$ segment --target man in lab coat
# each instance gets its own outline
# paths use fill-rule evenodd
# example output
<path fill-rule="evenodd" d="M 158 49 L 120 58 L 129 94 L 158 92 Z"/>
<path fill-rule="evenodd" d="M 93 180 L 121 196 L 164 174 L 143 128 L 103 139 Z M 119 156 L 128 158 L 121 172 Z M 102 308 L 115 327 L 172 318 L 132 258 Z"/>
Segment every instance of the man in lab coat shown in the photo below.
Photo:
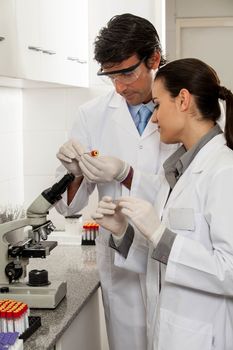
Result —
<path fill-rule="evenodd" d="M 62 164 L 63 171 L 71 172 L 77 176 L 57 206 L 57 210 L 64 215 L 77 213 L 86 206 L 89 197 L 97 185 L 99 198 L 108 195 L 114 198 L 124 195 L 139 196 L 150 201 L 154 199 L 153 190 L 139 190 L 140 184 L 134 183 L 132 190 L 129 178 L 124 178 L 129 171 L 126 165 L 130 164 L 135 169 L 142 170 L 147 173 L 156 174 L 164 160 L 174 151 L 174 146 L 161 144 L 157 125 L 149 122 L 150 116 L 154 109 L 151 92 L 152 85 L 156 69 L 165 62 L 162 56 L 161 47 L 158 35 L 152 24 L 145 19 L 131 14 L 122 14 L 114 17 L 109 21 L 106 27 L 102 28 L 95 42 L 95 59 L 100 65 L 99 75 L 104 77 L 112 83 L 115 89 L 106 95 L 89 102 L 79 108 L 77 119 L 71 131 L 69 141 L 60 147 L 57 156 Z M 100 276 L 110 350 L 146 350 L 145 279 L 145 275 L 124 270 L 113 265 L 113 252 L 109 245 L 110 232 L 102 230 L 96 241 L 97 261 Z M 81 153 L 97 149 L 101 156 L 111 156 L 111 158 L 105 157 L 106 162 L 103 166 L 103 172 L 101 178 L 95 177 L 94 183 L 80 167 L 79 161 Z M 122 168 L 122 164 L 118 159 L 124 160 L 126 167 Z"/>

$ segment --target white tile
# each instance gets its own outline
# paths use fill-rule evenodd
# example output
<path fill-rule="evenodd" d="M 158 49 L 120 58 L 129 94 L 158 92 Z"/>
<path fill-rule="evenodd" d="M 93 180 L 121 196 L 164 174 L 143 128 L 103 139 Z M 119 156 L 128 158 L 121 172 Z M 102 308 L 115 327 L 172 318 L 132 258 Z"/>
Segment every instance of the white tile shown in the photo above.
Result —
<path fill-rule="evenodd" d="M 22 127 L 22 93 L 21 89 L 7 88 L 0 87 L 0 119 L 1 127 L 0 132 L 1 134 L 7 132 L 14 132 L 19 131 Z"/>
<path fill-rule="evenodd" d="M 0 154 L 1 164 L 0 177 L 0 181 L 9 179 L 10 178 L 20 175 L 22 175 L 23 171 L 22 164 L 22 135 L 18 133 L 5 133 L 7 134 L 2 134 L 0 138 Z"/>
<path fill-rule="evenodd" d="M 23 203 L 23 178 L 21 177 L 17 177 L 13 179 L 12 178 L 9 182 L 8 180 L 0 182 L 0 194 L 1 192 L 0 201 L 0 207 L 9 206 L 13 206 L 11 207 L 17 206 Z"/>
<path fill-rule="evenodd" d="M 5 205 L 9 203 L 9 190 L 8 192 L 9 188 L 8 181 L 0 181 L 0 194 L 1 192 L 0 201 L 0 207 L 4 207 Z"/>
<path fill-rule="evenodd" d="M 65 142 L 66 138 L 66 133 L 63 131 L 45 131 L 37 132 L 32 131 L 24 133 L 24 175 L 50 175 L 54 174 L 56 169 L 60 164 L 56 157 L 56 154 L 60 146 Z"/>
<path fill-rule="evenodd" d="M 24 118 L 23 127 L 24 130 L 62 130 L 66 129 L 67 121 L 66 123 L 67 118 L 65 102 L 65 89 L 60 88 L 58 89 L 28 89 L 24 90 L 23 95 L 23 114 Z"/>
<path fill-rule="evenodd" d="M 24 176 L 24 206 L 27 207 L 46 189 L 52 186 L 56 181 L 55 177 L 53 176 L 40 176 L 36 175 L 34 176 Z"/>
<path fill-rule="evenodd" d="M 70 130 L 73 124 L 77 117 L 77 111 L 79 106 L 92 99 L 96 97 L 101 95 L 106 94 L 107 91 L 109 91 L 109 87 L 107 87 L 107 90 L 103 88 L 94 89 L 78 88 L 71 88 L 66 90 L 66 97 L 65 104 L 66 102 L 67 120 L 67 129 Z"/>
<path fill-rule="evenodd" d="M 16 206 L 23 205 L 24 201 L 24 191 L 23 180 L 23 176 L 18 176 L 14 178 L 10 180 L 9 180 L 8 184 L 9 188 L 8 189 L 9 199 L 9 203 L 16 205 Z"/>
<path fill-rule="evenodd" d="M 0 157 L 1 161 L 0 176 L 0 181 L 4 181 L 8 179 L 9 169 L 10 168 L 9 163 L 15 161 L 15 159 L 10 159 L 9 154 L 9 146 L 7 140 L 7 134 L 3 134 L 0 138 Z M 7 146 L 8 144 L 8 148 L 7 150 Z"/>
<path fill-rule="evenodd" d="M 8 172 L 8 176 L 9 178 L 17 176 L 21 175 L 22 177 L 23 173 L 23 137 L 21 133 L 11 133 L 5 135 L 7 139 L 5 147 L 5 150 L 8 149 L 7 156 L 8 154 L 8 161 L 6 165 Z"/>

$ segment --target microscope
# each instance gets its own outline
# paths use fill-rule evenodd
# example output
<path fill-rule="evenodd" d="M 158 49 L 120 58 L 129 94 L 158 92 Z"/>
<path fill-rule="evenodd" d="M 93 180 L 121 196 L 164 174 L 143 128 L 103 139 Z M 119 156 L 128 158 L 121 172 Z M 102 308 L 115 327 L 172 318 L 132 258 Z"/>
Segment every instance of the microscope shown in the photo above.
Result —
<path fill-rule="evenodd" d="M 25 218 L 20 219 L 0 224 L 0 299 L 4 298 L 17 300 L 25 302 L 32 308 L 55 308 L 66 294 L 67 287 L 65 281 L 55 281 L 50 283 L 48 280 L 48 274 L 46 270 L 32 270 L 29 274 L 29 280 L 25 283 L 26 272 L 26 268 L 29 262 L 29 258 L 45 258 L 49 255 L 51 250 L 56 247 L 57 241 L 47 241 L 47 237 L 55 228 L 52 222 L 47 219 L 48 210 L 52 208 L 56 202 L 61 199 L 61 194 L 64 193 L 68 186 L 74 179 L 74 174 L 66 174 L 62 179 L 51 187 L 43 191 L 32 203 L 27 209 Z M 24 230 L 23 239 L 17 242 L 17 233 L 17 229 L 29 227 L 28 231 Z"/>

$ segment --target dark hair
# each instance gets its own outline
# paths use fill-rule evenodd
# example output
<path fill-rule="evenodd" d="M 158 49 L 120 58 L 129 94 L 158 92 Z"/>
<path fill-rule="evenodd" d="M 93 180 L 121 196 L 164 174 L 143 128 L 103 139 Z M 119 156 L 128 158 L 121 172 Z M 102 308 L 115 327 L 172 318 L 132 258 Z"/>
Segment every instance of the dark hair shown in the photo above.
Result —
<path fill-rule="evenodd" d="M 165 58 L 162 57 L 161 43 L 157 32 L 153 25 L 147 19 L 127 13 L 125 14 L 117 15 L 111 18 L 106 27 L 103 27 L 96 38 L 94 44 L 94 57 L 96 61 L 102 65 L 106 63 L 119 63 L 135 54 L 141 59 L 145 57 L 148 58 L 156 51 L 161 54 L 161 60 L 160 65 L 166 64 Z"/>
<path fill-rule="evenodd" d="M 176 60 L 167 64 L 159 69 L 154 80 L 162 79 L 165 87 L 172 97 L 178 96 L 181 89 L 185 88 L 194 96 L 197 107 L 204 119 L 208 119 L 216 122 L 219 118 L 221 113 L 218 99 L 226 100 L 226 112 L 225 135 L 228 146 L 233 150 L 233 95 L 231 91 L 220 85 L 219 79 L 214 69 L 200 60 L 191 58 L 182 59 Z"/>

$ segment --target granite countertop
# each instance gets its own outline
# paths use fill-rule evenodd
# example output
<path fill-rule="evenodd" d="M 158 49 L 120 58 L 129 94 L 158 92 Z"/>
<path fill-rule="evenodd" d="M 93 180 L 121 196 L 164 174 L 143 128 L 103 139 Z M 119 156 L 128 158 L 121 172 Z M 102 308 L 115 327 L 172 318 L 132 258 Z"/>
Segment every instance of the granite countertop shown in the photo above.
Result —
<path fill-rule="evenodd" d="M 31 309 L 31 316 L 40 316 L 42 325 L 24 344 L 24 350 L 46 350 L 53 349 L 53 347 L 92 295 L 99 288 L 99 278 L 96 266 L 96 259 L 95 246 L 70 246 L 60 245 L 51 251 L 51 255 L 44 259 L 30 259 L 29 270 L 34 269 L 47 269 L 49 274 L 49 281 L 55 280 L 67 281 L 67 294 L 55 310 L 43 309 Z"/>

